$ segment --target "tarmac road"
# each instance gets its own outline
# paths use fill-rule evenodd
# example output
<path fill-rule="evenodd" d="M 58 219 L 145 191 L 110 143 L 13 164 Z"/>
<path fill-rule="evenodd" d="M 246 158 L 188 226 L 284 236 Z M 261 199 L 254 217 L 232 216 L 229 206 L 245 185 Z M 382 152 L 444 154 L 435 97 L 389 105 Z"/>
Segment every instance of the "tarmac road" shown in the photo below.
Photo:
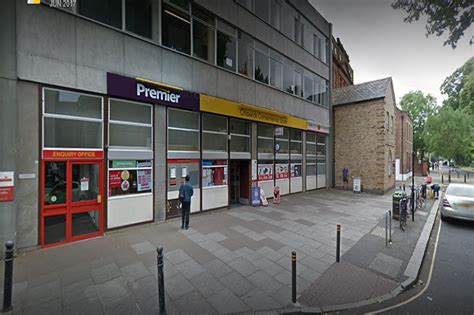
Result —
<path fill-rule="evenodd" d="M 428 287 L 421 295 L 411 302 L 389 310 L 382 312 L 384 314 L 474 314 L 474 222 L 468 222 L 449 220 L 451 221 L 441 223 L 441 228 L 438 243 L 434 266 L 430 282 Z M 436 235 L 437 229 L 432 232 Z M 404 302 L 399 300 L 400 304 Z M 424 279 L 425 283 L 428 279 Z"/>

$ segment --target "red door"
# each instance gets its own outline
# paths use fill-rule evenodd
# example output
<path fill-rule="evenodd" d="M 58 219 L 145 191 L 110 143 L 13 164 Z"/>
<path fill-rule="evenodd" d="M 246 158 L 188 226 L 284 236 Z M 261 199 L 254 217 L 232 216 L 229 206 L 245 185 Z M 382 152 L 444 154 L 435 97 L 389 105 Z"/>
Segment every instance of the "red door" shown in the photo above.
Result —
<path fill-rule="evenodd" d="M 42 168 L 42 188 L 41 201 L 42 205 L 41 218 L 41 246 L 46 247 L 66 243 L 73 241 L 102 235 L 103 231 L 103 161 L 63 161 L 55 160 L 53 161 L 43 161 Z"/>

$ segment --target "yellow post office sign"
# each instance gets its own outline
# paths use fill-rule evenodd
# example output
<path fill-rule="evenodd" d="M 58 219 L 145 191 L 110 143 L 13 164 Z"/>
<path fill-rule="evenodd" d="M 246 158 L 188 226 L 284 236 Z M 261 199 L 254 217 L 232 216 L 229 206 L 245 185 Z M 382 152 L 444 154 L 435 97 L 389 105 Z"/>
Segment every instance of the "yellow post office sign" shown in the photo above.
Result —
<path fill-rule="evenodd" d="M 255 106 L 235 102 L 210 96 L 200 94 L 200 109 L 201 111 L 254 121 L 271 124 L 294 128 L 305 130 L 307 130 L 307 121 L 304 119 L 274 111 L 260 108 Z"/>

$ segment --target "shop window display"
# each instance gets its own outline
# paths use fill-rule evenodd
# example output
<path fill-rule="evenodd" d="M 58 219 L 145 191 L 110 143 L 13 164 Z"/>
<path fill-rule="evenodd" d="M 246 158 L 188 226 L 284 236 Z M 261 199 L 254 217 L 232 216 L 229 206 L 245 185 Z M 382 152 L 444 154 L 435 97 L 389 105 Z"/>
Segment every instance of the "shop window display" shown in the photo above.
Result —
<path fill-rule="evenodd" d="M 212 187 L 216 186 L 227 185 L 227 161 L 206 161 L 206 160 L 202 162 L 202 184 L 203 188 L 206 187 Z"/>
<path fill-rule="evenodd" d="M 151 167 L 152 165 L 151 160 L 137 160 L 123 161 L 118 160 L 114 161 L 109 161 L 109 197 L 139 194 L 152 192 L 152 171 Z"/>

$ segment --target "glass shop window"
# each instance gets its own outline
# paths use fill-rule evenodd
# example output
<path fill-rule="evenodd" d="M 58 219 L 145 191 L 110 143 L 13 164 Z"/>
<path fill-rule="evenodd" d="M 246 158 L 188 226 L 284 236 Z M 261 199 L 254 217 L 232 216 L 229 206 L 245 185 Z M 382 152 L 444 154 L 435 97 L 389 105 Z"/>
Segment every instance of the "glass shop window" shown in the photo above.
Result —
<path fill-rule="evenodd" d="M 191 40 L 190 36 L 191 32 L 190 27 L 190 19 L 189 15 L 168 5 L 163 4 L 162 19 L 162 43 L 163 45 L 178 51 L 188 54 L 190 54 L 190 46 Z"/>
<path fill-rule="evenodd" d="M 274 153 L 273 142 L 274 138 L 274 127 L 270 125 L 260 124 L 258 124 L 257 130 L 258 140 L 257 144 L 258 148 L 258 153 Z"/>
<path fill-rule="evenodd" d="M 152 0 L 126 0 L 126 11 L 125 9 L 126 17 L 126 30 L 131 32 L 148 38 L 152 38 Z"/>
<path fill-rule="evenodd" d="M 168 150 L 173 151 L 199 151 L 199 113 L 168 108 Z"/>
<path fill-rule="evenodd" d="M 289 128 L 283 127 L 275 127 L 275 149 L 276 153 L 284 154 L 288 154 L 289 152 Z"/>
<path fill-rule="evenodd" d="M 79 0 L 78 3 L 78 13 L 82 15 L 92 19 L 117 28 L 122 29 L 122 0 L 105 0 L 101 1 L 93 0 Z"/>
<path fill-rule="evenodd" d="M 203 147 L 203 151 L 214 151 L 227 152 L 228 135 L 227 126 L 227 118 L 225 117 L 207 114 L 202 114 L 203 131 L 202 134 Z"/>
<path fill-rule="evenodd" d="M 199 188 L 199 163 L 192 160 L 188 161 L 183 161 L 183 163 L 173 163 L 169 162 L 168 167 L 168 191 L 178 191 L 183 179 L 188 174 L 190 178 L 190 184 L 195 188 Z"/>
<path fill-rule="evenodd" d="M 274 161 L 272 160 L 259 160 L 257 169 L 258 181 L 260 181 L 273 180 L 274 168 Z"/>
<path fill-rule="evenodd" d="M 49 89 L 45 88 L 43 92 L 44 97 L 43 112 L 43 144 L 44 148 L 70 148 L 93 149 L 102 149 L 103 145 L 102 140 L 103 130 L 102 101 L 102 97 L 67 91 Z M 68 130 L 68 132 L 63 131 Z"/>
<path fill-rule="evenodd" d="M 108 180 L 109 194 L 110 198 L 116 196 L 132 195 L 152 192 L 153 181 L 152 170 L 152 160 L 113 160 L 109 162 Z"/>
<path fill-rule="evenodd" d="M 204 160 L 202 163 L 202 187 L 209 187 L 227 185 L 227 161 L 211 160 Z"/>
<path fill-rule="evenodd" d="M 231 137 L 230 144 L 230 152 L 250 152 L 250 123 L 245 121 L 234 119 L 230 119 L 230 133 Z"/>
<path fill-rule="evenodd" d="M 291 129 L 291 154 L 301 154 L 302 152 L 302 135 L 301 131 L 293 129 Z"/>
<path fill-rule="evenodd" d="M 110 111 L 109 112 L 109 145 L 112 147 L 122 147 L 146 149 L 151 150 L 152 148 L 152 106 L 148 105 L 120 100 L 110 99 L 109 104 Z"/>

